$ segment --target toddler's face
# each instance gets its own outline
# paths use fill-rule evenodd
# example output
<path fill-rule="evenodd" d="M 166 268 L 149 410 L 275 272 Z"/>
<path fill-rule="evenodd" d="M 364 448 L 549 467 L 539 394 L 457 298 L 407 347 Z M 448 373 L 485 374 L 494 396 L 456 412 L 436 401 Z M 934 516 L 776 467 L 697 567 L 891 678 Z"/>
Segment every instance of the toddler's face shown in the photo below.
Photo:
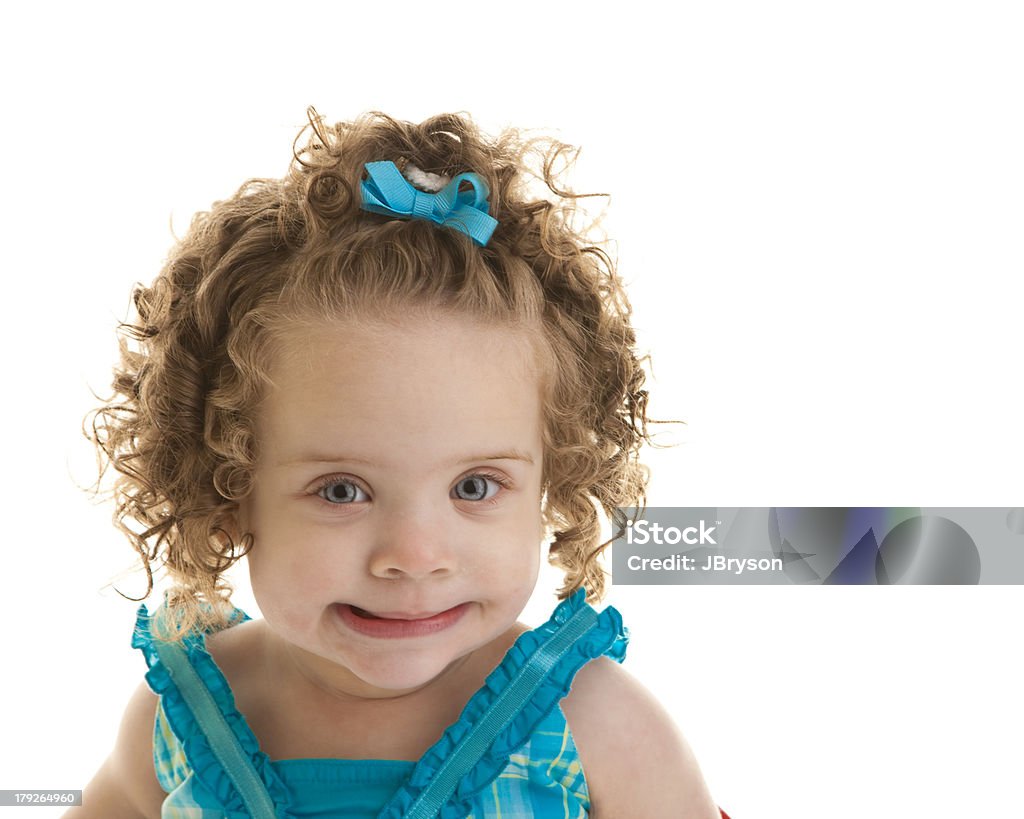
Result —
<path fill-rule="evenodd" d="M 460 658 L 500 636 L 514 624 L 536 584 L 543 530 L 541 518 L 542 413 L 538 364 L 524 333 L 497 326 L 482 326 L 457 316 L 392 323 L 329 324 L 289 332 L 270 373 L 275 385 L 260 408 L 256 428 L 260 451 L 253 492 L 241 503 L 239 523 L 255 537 L 248 559 L 254 594 L 268 626 L 293 649 L 294 657 L 330 676 L 333 685 L 366 696 L 383 696 L 425 685 Z"/>

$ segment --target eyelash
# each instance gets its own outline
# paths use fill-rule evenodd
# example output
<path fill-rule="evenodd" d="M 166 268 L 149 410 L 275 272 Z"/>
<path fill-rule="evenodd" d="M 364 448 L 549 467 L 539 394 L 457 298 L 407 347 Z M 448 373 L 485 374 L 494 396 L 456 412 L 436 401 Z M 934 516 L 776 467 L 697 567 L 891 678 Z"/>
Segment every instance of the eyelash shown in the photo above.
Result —
<path fill-rule="evenodd" d="M 334 485 L 342 483 L 349 483 L 358 488 L 367 495 L 370 495 L 365 488 L 361 487 L 359 483 L 348 476 L 340 475 L 334 475 L 322 479 L 314 486 L 312 494 L 318 497 L 327 488 Z M 332 503 L 321 497 L 324 503 L 331 506 L 345 506 L 351 504 L 342 504 Z"/>
<path fill-rule="evenodd" d="M 467 474 L 461 477 L 456 481 L 456 485 L 469 478 L 478 477 L 491 480 L 498 484 L 503 490 L 507 490 L 511 488 L 512 484 L 507 477 L 486 470 L 482 470 Z M 493 497 L 478 501 L 465 501 L 469 503 L 494 505 L 498 503 L 503 492 L 498 492 Z"/>
<path fill-rule="evenodd" d="M 511 488 L 512 484 L 508 478 L 497 473 L 486 470 L 480 470 L 463 475 L 454 483 L 457 484 L 471 477 L 479 477 L 491 480 L 506 490 Z M 312 494 L 317 496 L 328 487 L 340 483 L 350 483 L 359 488 L 368 495 L 370 494 L 367 490 L 361 487 L 358 482 L 349 477 L 342 475 L 335 475 L 324 478 L 315 485 Z M 495 504 L 501 493 L 497 493 L 494 497 L 479 501 L 466 501 L 471 503 L 484 504 Z M 344 506 L 350 504 L 335 504 L 321 498 L 327 504 L 333 506 Z"/>

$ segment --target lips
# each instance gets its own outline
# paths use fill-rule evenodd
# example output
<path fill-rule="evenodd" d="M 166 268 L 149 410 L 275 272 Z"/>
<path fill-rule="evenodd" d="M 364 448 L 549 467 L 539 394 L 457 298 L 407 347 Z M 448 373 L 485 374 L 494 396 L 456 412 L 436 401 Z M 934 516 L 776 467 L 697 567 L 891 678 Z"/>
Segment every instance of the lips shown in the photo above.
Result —
<path fill-rule="evenodd" d="M 434 617 L 444 612 L 425 613 L 421 614 L 400 612 L 387 612 L 373 613 L 355 606 L 348 607 L 358 616 L 368 619 L 381 619 L 413 621 L 424 620 Z"/>
<path fill-rule="evenodd" d="M 348 604 L 336 603 L 332 608 L 337 617 L 346 628 L 366 636 L 385 639 L 427 636 L 448 629 L 457 623 L 469 608 L 470 603 L 463 603 L 448 609 L 437 612 L 370 611 Z"/>

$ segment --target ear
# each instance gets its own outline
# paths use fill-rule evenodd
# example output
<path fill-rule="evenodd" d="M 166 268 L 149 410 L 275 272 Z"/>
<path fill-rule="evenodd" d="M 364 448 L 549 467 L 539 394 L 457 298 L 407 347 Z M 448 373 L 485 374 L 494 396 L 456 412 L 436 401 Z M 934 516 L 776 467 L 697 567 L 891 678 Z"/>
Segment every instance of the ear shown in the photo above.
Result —
<path fill-rule="evenodd" d="M 218 513 L 212 522 L 211 528 L 219 546 L 226 547 L 228 537 L 233 547 L 237 548 L 246 529 L 244 523 L 244 511 L 238 508 L 224 510 Z"/>

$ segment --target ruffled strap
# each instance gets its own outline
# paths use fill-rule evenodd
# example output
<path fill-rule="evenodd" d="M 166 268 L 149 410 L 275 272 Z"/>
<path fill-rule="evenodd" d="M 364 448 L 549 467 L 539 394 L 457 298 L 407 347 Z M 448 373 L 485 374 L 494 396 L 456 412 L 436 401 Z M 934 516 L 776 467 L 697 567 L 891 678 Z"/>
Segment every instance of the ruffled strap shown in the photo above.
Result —
<path fill-rule="evenodd" d="M 216 798 L 228 816 L 253 817 L 260 819 L 291 819 L 289 794 L 236 705 L 228 683 L 205 647 L 206 633 L 194 631 L 178 643 L 159 640 L 151 629 L 152 621 L 164 616 L 164 607 L 150 615 L 143 604 L 139 608 L 131 646 L 142 650 L 149 668 L 145 677 L 151 689 L 159 695 L 166 719 L 183 748 L 196 780 Z M 231 620 L 241 622 L 250 618 L 241 610 L 235 609 Z"/>
<path fill-rule="evenodd" d="M 527 743 L 536 726 L 552 712 L 569 691 L 576 672 L 589 661 L 604 654 L 619 662 L 624 659 L 628 636 L 618 611 L 609 606 L 599 614 L 585 602 L 586 592 L 582 588 L 558 605 L 549 622 L 520 636 L 478 692 L 470 699 L 456 723 L 449 727 L 439 741 L 423 755 L 407 781 L 380 813 L 377 819 L 462 819 L 471 811 L 473 798 L 499 776 L 510 756 Z"/>

